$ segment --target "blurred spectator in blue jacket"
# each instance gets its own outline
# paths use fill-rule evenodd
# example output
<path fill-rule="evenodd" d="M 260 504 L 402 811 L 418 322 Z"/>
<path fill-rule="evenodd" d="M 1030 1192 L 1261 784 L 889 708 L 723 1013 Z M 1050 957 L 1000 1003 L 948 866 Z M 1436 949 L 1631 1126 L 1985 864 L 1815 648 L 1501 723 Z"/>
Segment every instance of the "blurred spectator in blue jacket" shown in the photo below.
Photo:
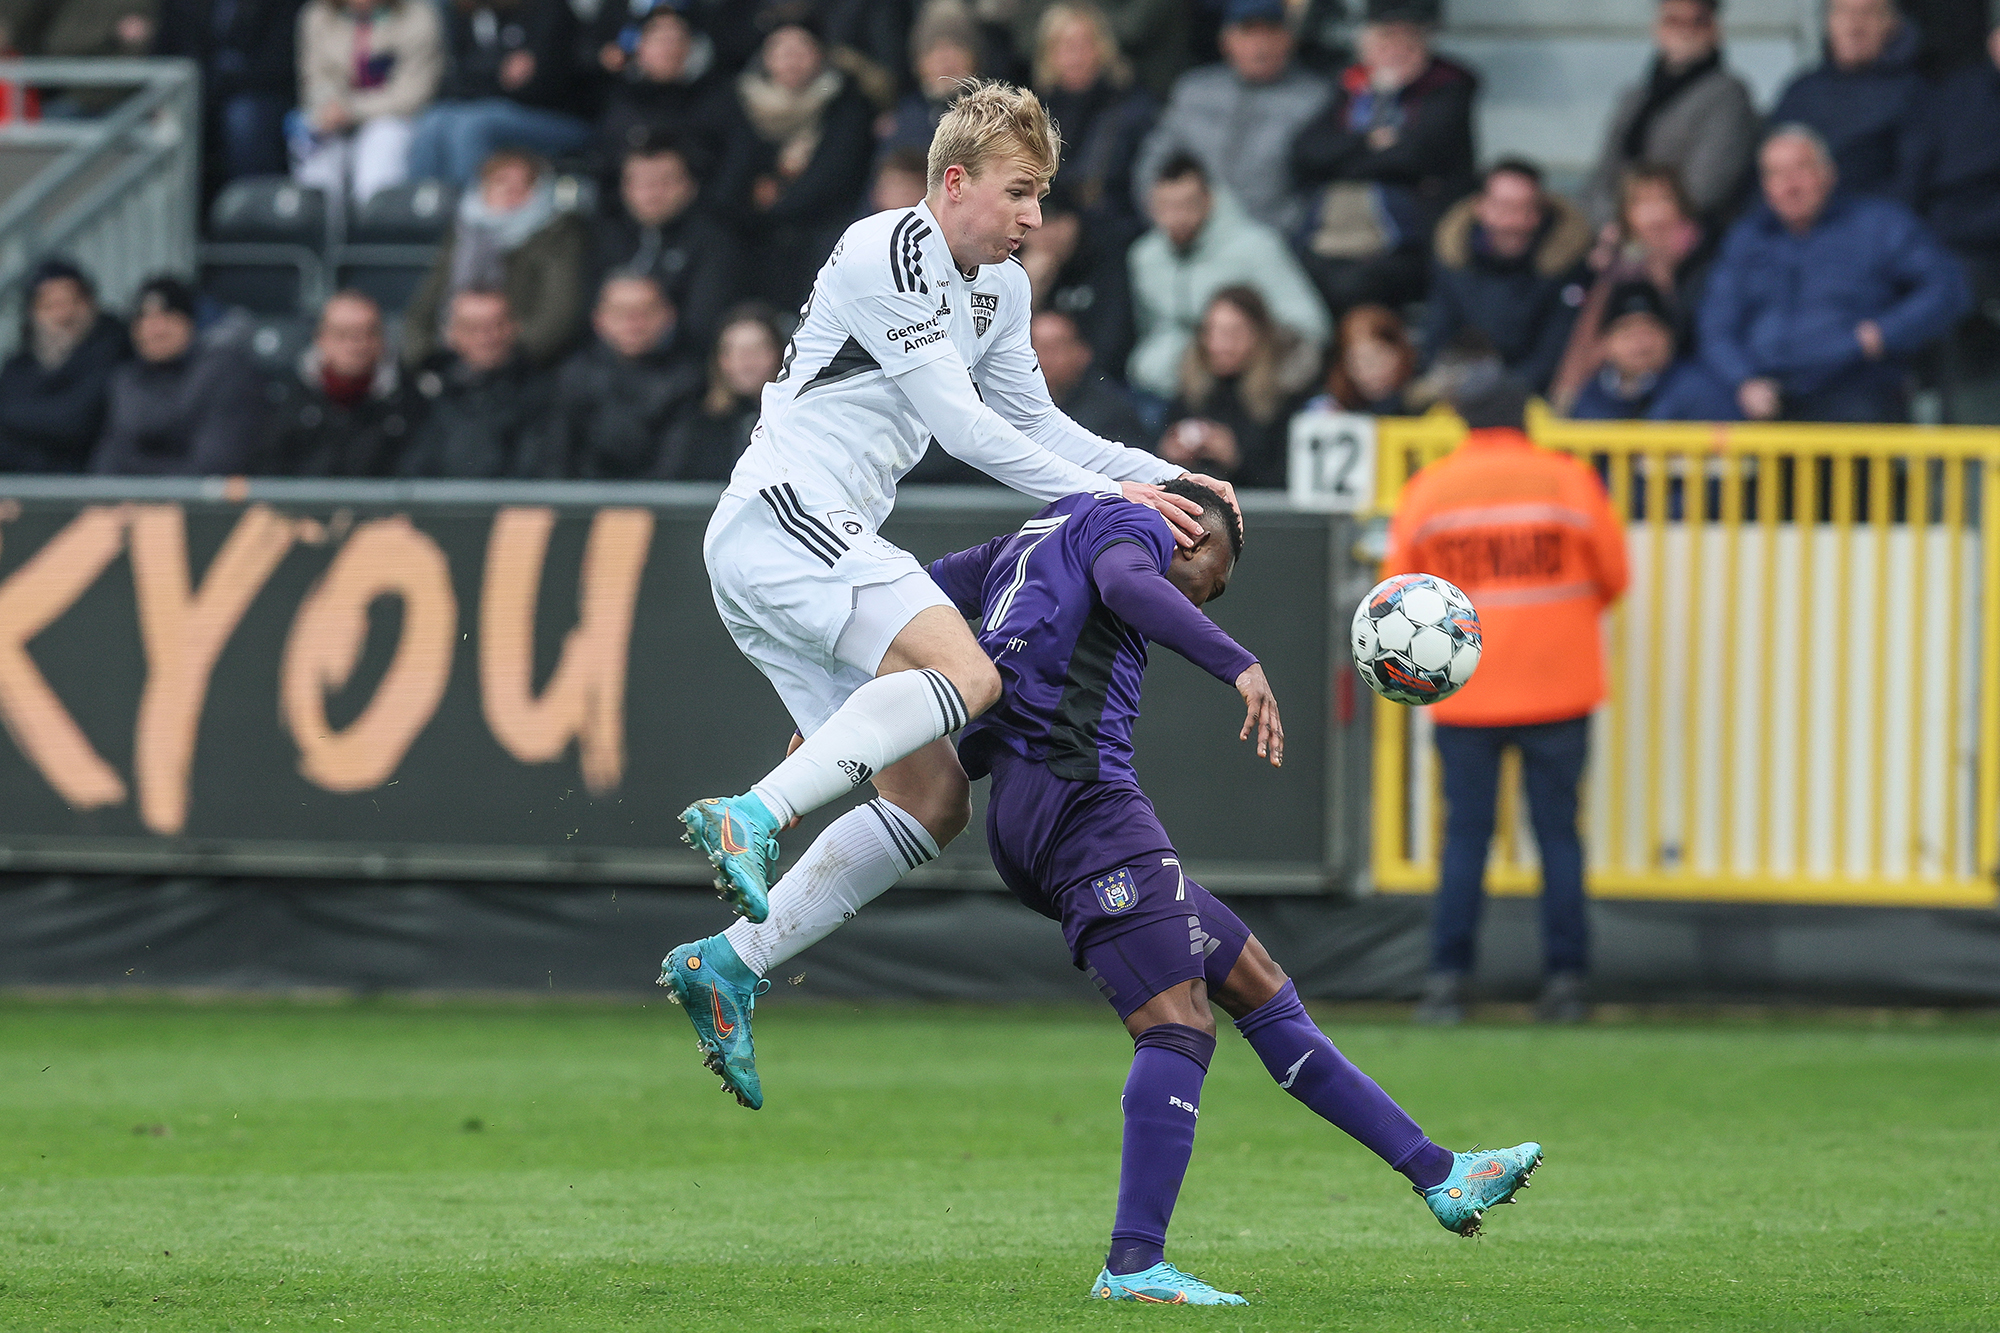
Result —
<path fill-rule="evenodd" d="M 0 371 L 0 472 L 81 472 L 104 424 L 110 374 L 129 352 L 127 335 L 117 319 L 99 308 L 93 283 L 83 271 L 65 260 L 42 261 L 24 285 L 26 296 L 21 345 Z"/>
<path fill-rule="evenodd" d="M 1712 272 L 1699 323 L 1702 359 L 1734 392 L 1743 414 L 1752 420 L 1897 421 L 1907 417 L 1904 359 L 1948 330 L 1970 305 L 1963 267 L 1912 212 L 1893 200 L 1835 192 L 1838 174 L 1827 144 L 1809 127 L 1789 124 L 1772 132 L 1758 154 L 1764 200 L 1731 230 Z"/>
<path fill-rule="evenodd" d="M 1802 124 L 1814 129 L 1829 146 L 1843 189 L 1852 193 L 1891 194 L 1898 186 L 1906 143 L 1928 91 L 1917 67 L 1921 35 L 1900 17 L 1892 0 L 1827 0 L 1825 62 L 1791 81 L 1769 117 L 1771 125 Z"/>
<path fill-rule="evenodd" d="M 1288 235 L 1298 225 L 1305 209 L 1288 170 L 1292 146 L 1301 128 L 1321 110 L 1332 88 L 1328 80 L 1297 65 L 1283 0 L 1225 0 L 1220 41 L 1224 62 L 1191 70 L 1178 79 L 1163 117 L 1147 138 L 1133 172 L 1135 201 L 1146 209 L 1151 186 L 1168 160 L 1190 154 L 1202 164 L 1210 179 L 1229 190 L 1253 218 Z"/>
<path fill-rule="evenodd" d="M 1909 194 L 1914 205 L 1935 232 L 1965 260 L 1984 296 L 2000 293 L 2000 30 L 1998 26 L 1988 38 L 1986 58 L 1959 70 L 1938 88 L 1917 125 L 1911 157 Z"/>
<path fill-rule="evenodd" d="M 1592 231 L 1579 208 L 1544 190 L 1540 169 L 1520 159 L 1503 159 L 1487 170 L 1479 194 L 1449 210 L 1439 226 L 1422 344 L 1430 360 L 1468 331 L 1477 332 L 1502 359 L 1509 373 L 1538 393 L 1547 386 L 1565 348 L 1589 278 L 1582 262 L 1592 243 Z"/>
<path fill-rule="evenodd" d="M 190 58 L 199 65 L 208 141 L 204 164 L 212 185 L 242 176 L 284 174 L 288 164 L 283 129 L 284 116 L 297 104 L 296 21 L 302 0 L 162 0 L 154 44 L 154 54 Z"/>
<path fill-rule="evenodd" d="M 503 148 L 524 149 L 550 157 L 581 151 L 593 140 L 590 124 L 572 112 L 574 87 L 572 56 L 577 24 L 567 0 L 451 0 L 445 12 L 450 67 L 435 102 L 420 118 L 410 151 L 408 175 L 414 179 L 439 178 L 464 186 L 475 179 L 492 153 Z"/>
<path fill-rule="evenodd" d="M 1424 296 L 1431 238 L 1442 213 L 1471 190 L 1476 176 L 1471 107 L 1478 80 L 1468 69 L 1431 53 L 1427 35 L 1437 7 L 1401 0 L 1371 0 L 1359 44 L 1360 60 L 1344 72 L 1329 104 L 1297 134 L 1289 159 L 1296 182 L 1314 188 L 1313 207 L 1305 229 L 1304 262 L 1335 315 L 1358 303 L 1405 304 Z"/>
<path fill-rule="evenodd" d="M 1698 361 L 1680 355 L 1673 313 L 1655 285 L 1642 280 L 1622 283 L 1612 291 L 1603 309 L 1600 365 L 1578 392 L 1568 415 L 1580 420 L 1735 420 L 1738 414 L 1729 394 Z"/>

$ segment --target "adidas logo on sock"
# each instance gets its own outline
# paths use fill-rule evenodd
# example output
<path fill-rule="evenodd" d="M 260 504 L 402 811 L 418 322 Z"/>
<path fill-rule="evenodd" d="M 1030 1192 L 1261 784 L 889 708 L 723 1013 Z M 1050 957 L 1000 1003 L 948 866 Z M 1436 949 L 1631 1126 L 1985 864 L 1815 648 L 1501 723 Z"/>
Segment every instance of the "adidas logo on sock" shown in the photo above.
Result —
<path fill-rule="evenodd" d="M 872 778 L 873 769 L 865 763 L 847 759 L 839 759 L 836 764 L 849 777 L 852 785 L 858 786 Z"/>

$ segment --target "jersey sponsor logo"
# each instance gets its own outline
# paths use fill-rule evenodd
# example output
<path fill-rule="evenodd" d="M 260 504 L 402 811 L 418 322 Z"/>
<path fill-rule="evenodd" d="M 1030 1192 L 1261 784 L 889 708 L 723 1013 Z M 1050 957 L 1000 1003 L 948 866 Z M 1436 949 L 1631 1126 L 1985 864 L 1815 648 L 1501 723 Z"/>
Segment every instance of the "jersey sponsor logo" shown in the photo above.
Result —
<path fill-rule="evenodd" d="M 980 293 L 971 293 L 970 302 L 973 313 L 976 336 L 982 337 L 987 333 L 991 323 L 997 314 L 998 298 L 997 294 Z"/>
<path fill-rule="evenodd" d="M 850 780 L 851 785 L 858 786 L 873 777 L 873 769 L 867 763 L 843 758 L 836 761 L 837 765 Z"/>
<path fill-rule="evenodd" d="M 1092 881 L 1092 888 L 1103 910 L 1109 914 L 1118 914 L 1128 910 L 1137 900 L 1137 887 L 1129 869 L 1122 867 L 1110 874 Z"/>
<path fill-rule="evenodd" d="M 898 292 L 915 292 L 928 295 L 929 289 L 923 277 L 921 265 L 921 242 L 931 234 L 931 229 L 914 210 L 901 220 L 892 231 L 889 242 L 889 255 L 892 275 Z"/>
<path fill-rule="evenodd" d="M 918 323 L 886 329 L 884 335 L 885 339 L 892 342 L 910 339 L 926 332 L 937 328 L 938 316 L 934 314 L 931 318 Z"/>
<path fill-rule="evenodd" d="M 904 341 L 903 349 L 906 353 L 914 351 L 942 340 L 946 335 L 944 329 L 938 328 L 913 338 L 909 338 Z"/>

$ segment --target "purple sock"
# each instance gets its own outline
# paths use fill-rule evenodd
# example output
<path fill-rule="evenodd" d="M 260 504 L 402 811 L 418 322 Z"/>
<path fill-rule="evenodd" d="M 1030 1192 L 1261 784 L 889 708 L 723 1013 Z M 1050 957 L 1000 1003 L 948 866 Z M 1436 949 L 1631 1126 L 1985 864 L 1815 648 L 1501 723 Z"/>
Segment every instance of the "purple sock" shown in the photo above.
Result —
<path fill-rule="evenodd" d="M 1148 1029 L 1135 1040 L 1135 1055 L 1123 1096 L 1124 1128 L 1119 1194 L 1107 1269 L 1116 1276 L 1140 1272 L 1162 1261 L 1167 1227 L 1193 1150 L 1201 1086 L 1215 1047 L 1215 1036 L 1185 1025 L 1165 1024 Z"/>
<path fill-rule="evenodd" d="M 1417 1124 L 1375 1082 L 1344 1057 L 1311 1020 L 1289 980 L 1276 996 L 1235 1023 L 1281 1088 L 1370 1149 L 1422 1190 L 1443 1182 L 1453 1166 L 1453 1153 L 1432 1143 Z"/>

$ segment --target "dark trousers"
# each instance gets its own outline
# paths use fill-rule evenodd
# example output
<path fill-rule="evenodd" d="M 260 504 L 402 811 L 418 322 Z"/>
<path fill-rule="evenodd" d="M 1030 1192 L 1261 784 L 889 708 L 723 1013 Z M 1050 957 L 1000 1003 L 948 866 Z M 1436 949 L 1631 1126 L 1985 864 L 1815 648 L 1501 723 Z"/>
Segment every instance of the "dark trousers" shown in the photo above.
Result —
<path fill-rule="evenodd" d="M 1518 747 L 1532 824 L 1542 867 L 1541 910 L 1546 973 L 1584 973 L 1588 967 L 1588 937 L 1583 888 L 1583 851 L 1577 826 L 1578 788 L 1588 753 L 1589 716 L 1535 725 L 1494 727 L 1435 726 L 1435 741 L 1441 762 L 1447 811 L 1439 887 L 1434 906 L 1432 970 L 1465 974 L 1473 969 L 1478 928 L 1484 900 L 1485 867 L 1494 832 L 1501 756 L 1508 747 Z"/>

